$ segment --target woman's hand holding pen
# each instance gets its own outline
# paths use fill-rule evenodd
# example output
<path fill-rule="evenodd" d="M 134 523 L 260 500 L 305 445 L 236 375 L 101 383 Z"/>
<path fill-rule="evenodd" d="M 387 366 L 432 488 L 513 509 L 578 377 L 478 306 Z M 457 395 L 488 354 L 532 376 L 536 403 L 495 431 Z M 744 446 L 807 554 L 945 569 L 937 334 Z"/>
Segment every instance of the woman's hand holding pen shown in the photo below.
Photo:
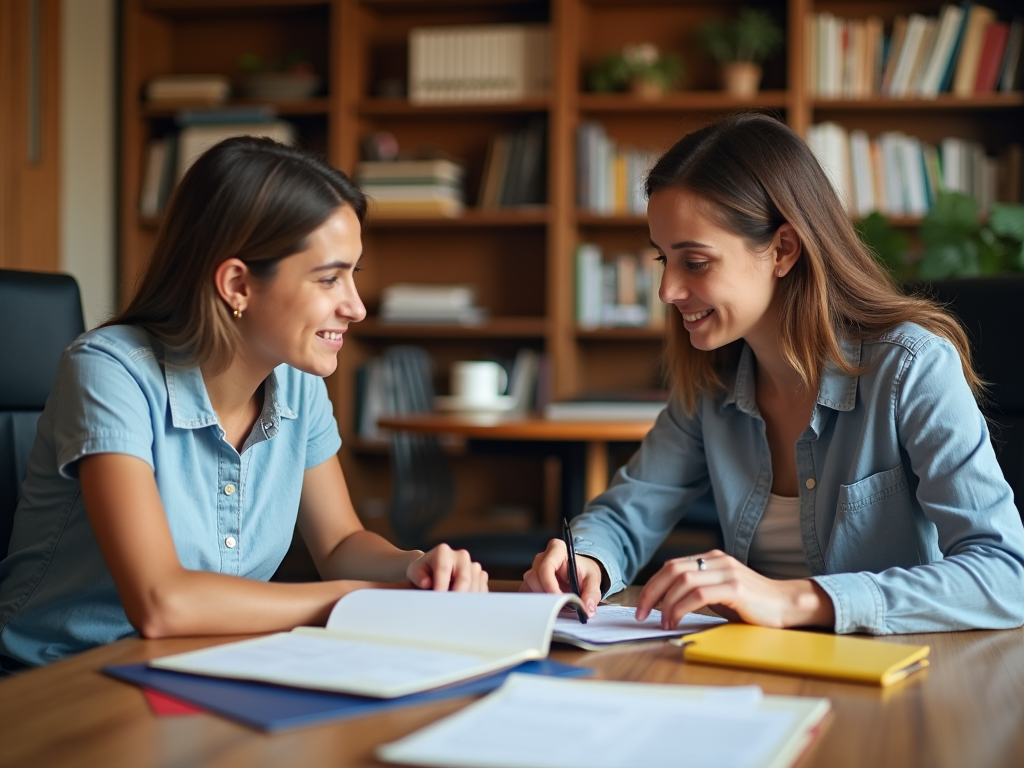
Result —
<path fill-rule="evenodd" d="M 488 592 L 488 576 L 479 563 L 473 561 L 466 550 L 455 550 L 445 544 L 440 544 L 427 553 L 423 553 L 409 564 L 406 573 L 407 577 L 412 584 L 421 589 L 431 589 L 435 591 Z"/>
<path fill-rule="evenodd" d="M 568 557 L 566 545 L 562 540 L 552 538 L 545 551 L 535 557 L 531 569 L 524 574 L 521 591 L 555 593 L 572 592 L 568 574 Z M 601 585 L 602 575 L 601 566 L 594 560 L 586 556 L 577 554 L 576 561 L 581 597 L 589 616 L 594 616 L 601 597 Z"/>
<path fill-rule="evenodd" d="M 718 550 L 713 550 L 702 555 L 670 560 L 646 583 L 637 602 L 636 619 L 642 622 L 660 601 L 663 629 L 675 628 L 687 613 L 707 606 L 725 618 L 770 627 L 817 626 L 832 627 L 835 621 L 834 609 L 830 596 L 811 579 L 777 580 L 762 576 L 734 558 Z"/>

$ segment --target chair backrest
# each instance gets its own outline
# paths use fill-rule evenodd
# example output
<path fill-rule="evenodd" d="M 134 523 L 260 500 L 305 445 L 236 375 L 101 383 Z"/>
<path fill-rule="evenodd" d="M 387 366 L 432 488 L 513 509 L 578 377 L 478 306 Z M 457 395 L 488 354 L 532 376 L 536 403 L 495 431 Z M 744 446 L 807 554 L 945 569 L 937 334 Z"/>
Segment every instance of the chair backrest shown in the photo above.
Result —
<path fill-rule="evenodd" d="M 62 351 L 85 330 L 78 285 L 70 275 L 0 270 L 0 412 L 0 559 L 7 554 L 14 512 L 20 498 L 21 485 L 24 480 L 28 456 L 35 438 L 36 424 L 54 381 Z"/>
<path fill-rule="evenodd" d="M 1024 513 L 1024 311 L 1024 275 L 1003 275 L 999 276 L 938 280 L 925 287 L 925 291 L 941 302 L 962 322 L 969 336 L 976 369 L 989 384 L 988 399 L 985 411 L 991 423 L 994 442 L 1001 467 L 1014 492 L 1018 510 Z"/>

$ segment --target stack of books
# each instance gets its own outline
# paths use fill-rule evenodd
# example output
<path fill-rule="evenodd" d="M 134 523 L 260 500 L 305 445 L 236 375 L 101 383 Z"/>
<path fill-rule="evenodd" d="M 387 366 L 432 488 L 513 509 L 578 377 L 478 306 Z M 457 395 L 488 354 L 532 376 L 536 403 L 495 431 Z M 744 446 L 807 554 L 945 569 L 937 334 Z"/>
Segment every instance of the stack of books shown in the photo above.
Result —
<path fill-rule="evenodd" d="M 478 207 L 486 209 L 535 205 L 543 205 L 546 201 L 546 122 L 542 119 L 535 119 L 523 130 L 494 134 L 489 143 L 478 199 Z"/>
<path fill-rule="evenodd" d="M 231 91 L 230 80 L 226 75 L 165 75 L 152 78 L 146 85 L 145 96 L 147 103 L 154 107 L 209 106 L 223 104 L 229 97 Z"/>
<path fill-rule="evenodd" d="M 579 126 L 577 140 L 577 202 L 581 209 L 604 215 L 641 215 L 646 213 L 647 202 L 644 193 L 644 183 L 648 172 L 657 159 L 657 154 L 652 151 L 617 145 L 607 134 L 603 125 L 594 121 L 586 121 Z"/>
<path fill-rule="evenodd" d="M 383 289 L 379 315 L 382 322 L 389 323 L 479 325 L 486 320 L 486 311 L 475 304 L 475 289 L 470 285 L 431 285 L 400 283 L 391 285 Z"/>
<path fill-rule="evenodd" d="M 543 409 L 544 417 L 551 420 L 654 420 L 667 405 L 670 394 L 667 390 L 623 390 L 585 393 L 571 400 L 550 402 Z"/>
<path fill-rule="evenodd" d="M 458 217 L 464 212 L 464 198 L 463 181 L 465 173 L 463 166 L 449 160 L 436 159 L 429 160 L 367 161 L 358 163 L 356 167 L 356 181 L 373 202 L 371 209 L 376 217 L 385 218 L 430 217 Z"/>
<path fill-rule="evenodd" d="M 546 94 L 550 90 L 551 70 L 551 43 L 550 26 L 545 24 L 501 24 L 465 26 L 413 28 L 409 34 L 409 100 L 415 104 L 461 103 L 514 100 Z"/>
<path fill-rule="evenodd" d="M 882 18 L 874 16 L 859 20 L 839 18 L 830 13 L 810 14 L 807 18 L 808 87 L 811 93 L 824 98 L 855 99 L 882 96 L 897 98 L 933 98 L 946 91 L 962 97 L 995 91 L 1008 92 L 1021 88 L 1022 17 L 1017 17 L 1010 23 L 998 21 L 995 11 L 968 1 L 959 5 L 945 4 L 937 17 L 914 14 L 895 17 L 890 36 L 885 36 Z"/>
<path fill-rule="evenodd" d="M 181 129 L 150 140 L 147 145 L 138 208 L 141 216 L 155 216 L 162 212 L 176 184 L 200 154 L 226 138 L 249 135 L 267 137 L 289 146 L 295 143 L 295 128 L 288 122 L 277 120 L 275 110 L 267 106 L 180 110 L 175 117 L 175 123 Z"/>
<path fill-rule="evenodd" d="M 631 327 L 660 329 L 664 327 L 666 315 L 665 306 L 658 297 L 662 268 L 655 260 L 658 254 L 654 248 L 646 248 L 637 253 L 618 253 L 609 261 L 604 260 L 601 247 L 592 243 L 582 243 L 577 247 L 576 258 L 577 280 L 577 324 L 582 329 L 594 329 L 602 327 Z"/>
<path fill-rule="evenodd" d="M 1009 144 L 999 159 L 987 156 L 983 145 L 958 138 L 945 138 L 938 147 L 899 132 L 885 132 L 872 139 L 863 129 L 848 131 L 838 124 L 827 122 L 810 127 L 807 141 L 852 216 L 862 217 L 874 211 L 893 216 L 923 216 L 930 210 L 941 190 L 959 192 L 975 197 L 982 211 L 987 211 L 993 202 L 1017 203 L 1022 201 L 1022 148 L 1020 144 Z"/>

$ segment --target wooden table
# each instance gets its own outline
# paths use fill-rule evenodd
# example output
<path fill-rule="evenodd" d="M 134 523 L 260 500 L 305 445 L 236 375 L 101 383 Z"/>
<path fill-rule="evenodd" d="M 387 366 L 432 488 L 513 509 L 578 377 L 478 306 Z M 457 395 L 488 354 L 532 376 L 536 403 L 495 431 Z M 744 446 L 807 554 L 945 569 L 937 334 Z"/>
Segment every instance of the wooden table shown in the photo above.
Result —
<path fill-rule="evenodd" d="M 426 434 L 453 434 L 476 440 L 528 441 L 528 442 L 583 444 L 585 453 L 581 488 L 573 491 L 576 482 L 573 468 L 565 467 L 563 474 L 563 496 L 568 499 L 562 512 L 572 516 L 581 511 L 584 504 L 606 489 L 608 474 L 608 443 L 613 442 L 633 442 L 642 440 L 653 425 L 653 420 L 608 421 L 552 420 L 536 417 L 517 417 L 486 414 L 431 414 L 390 415 L 379 420 L 378 425 L 383 428 Z"/>
<path fill-rule="evenodd" d="M 651 643 L 596 652 L 555 649 L 550 656 L 558 660 L 594 668 L 598 679 L 713 685 L 759 684 L 766 693 L 828 697 L 834 708 L 823 729 L 797 766 L 810 767 L 992 768 L 1021 765 L 1024 758 L 1024 629 L 991 632 L 967 632 L 887 638 L 895 642 L 932 645 L 931 668 L 887 689 L 868 686 L 683 663 L 681 650 L 665 643 Z M 248 768 L 381 766 L 372 756 L 376 745 L 401 737 L 461 708 L 473 699 L 466 698 L 269 736 L 210 714 L 158 718 L 151 714 L 140 690 L 101 674 L 102 665 L 129 663 L 233 640 L 239 638 L 192 638 L 154 641 L 128 639 L 0 682 L 0 767 L 9 768 L 80 766 L 178 766 L 185 768 L 244 766 Z M 628 604 L 638 594 L 633 587 L 616 600 Z M 665 734 L 667 750 L 673 735 Z"/>

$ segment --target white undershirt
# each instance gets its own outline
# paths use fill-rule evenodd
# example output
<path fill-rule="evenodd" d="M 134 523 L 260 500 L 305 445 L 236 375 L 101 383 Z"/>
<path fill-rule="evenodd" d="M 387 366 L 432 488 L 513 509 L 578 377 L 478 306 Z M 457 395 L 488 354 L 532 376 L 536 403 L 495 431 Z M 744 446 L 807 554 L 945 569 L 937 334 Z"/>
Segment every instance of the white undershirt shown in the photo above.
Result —
<path fill-rule="evenodd" d="M 811 574 L 803 548 L 800 527 L 800 498 L 779 496 L 775 494 L 769 494 L 769 499 L 750 546 L 747 565 L 767 577 L 781 579 L 808 578 Z"/>

